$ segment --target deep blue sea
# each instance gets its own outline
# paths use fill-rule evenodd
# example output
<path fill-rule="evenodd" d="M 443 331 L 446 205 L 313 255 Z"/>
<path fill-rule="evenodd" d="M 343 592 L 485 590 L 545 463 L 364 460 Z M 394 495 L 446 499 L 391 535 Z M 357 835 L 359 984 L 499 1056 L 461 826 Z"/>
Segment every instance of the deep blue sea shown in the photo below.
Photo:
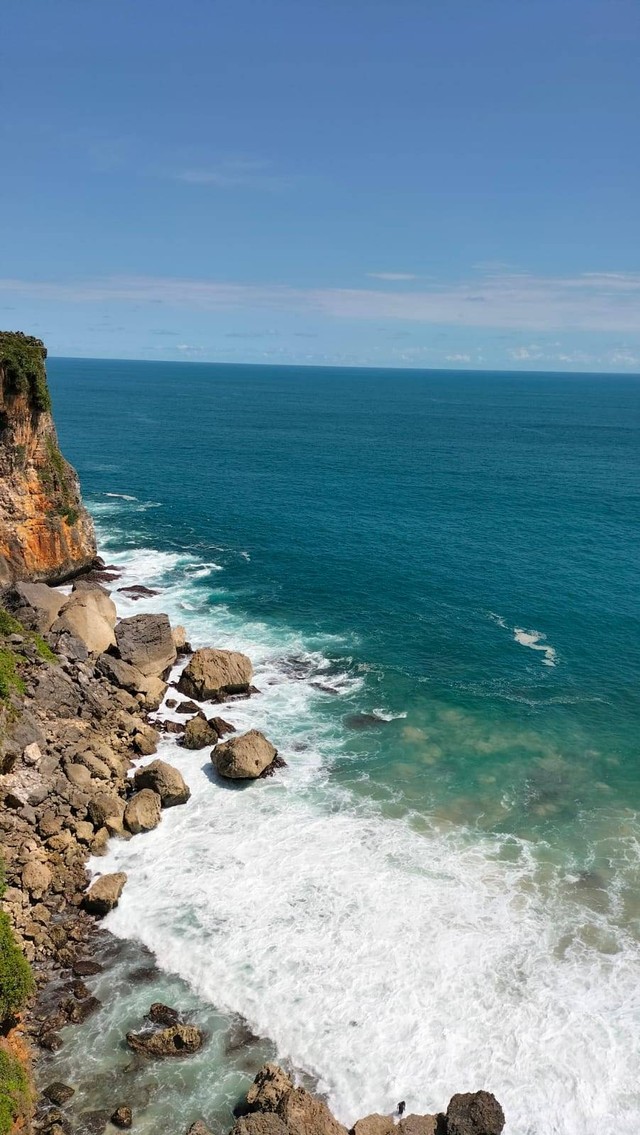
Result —
<path fill-rule="evenodd" d="M 114 846 L 107 860 L 130 874 L 123 900 L 108 922 L 115 934 L 148 945 L 164 969 L 188 983 L 191 995 L 227 1017 L 238 1014 L 286 1060 L 317 1078 L 343 1122 L 406 1100 L 410 1111 L 440 1110 L 454 1091 L 488 1087 L 506 1107 L 508 1135 L 636 1135 L 640 1124 L 639 1052 L 640 554 L 640 378 L 299 368 L 51 359 L 49 372 L 61 445 L 80 475 L 85 500 L 96 518 L 103 557 L 123 570 L 123 583 L 142 582 L 162 593 L 137 604 L 114 592 L 122 612 L 166 609 L 195 645 L 237 646 L 253 657 L 260 696 L 224 709 L 238 727 L 262 727 L 289 763 L 279 777 L 230 792 L 211 781 L 206 753 L 187 753 L 167 739 L 162 752 L 183 770 L 194 792 L 188 807 L 168 812 L 156 832 Z M 183 1083 L 183 1121 L 204 1091 L 220 1128 L 246 1069 L 222 1047 L 208 1079 L 202 1067 Z M 150 1101 L 147 1122 L 177 1122 L 168 1101 Z"/>

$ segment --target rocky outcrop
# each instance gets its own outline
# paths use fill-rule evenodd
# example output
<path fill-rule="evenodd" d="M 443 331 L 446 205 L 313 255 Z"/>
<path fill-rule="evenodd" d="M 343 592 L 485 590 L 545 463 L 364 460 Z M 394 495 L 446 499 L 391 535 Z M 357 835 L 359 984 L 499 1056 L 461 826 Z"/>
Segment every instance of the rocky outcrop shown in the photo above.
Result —
<path fill-rule="evenodd" d="M 155 828 L 161 820 L 161 799 L 158 793 L 150 789 L 145 788 L 133 795 L 127 804 L 124 813 L 124 823 L 129 832 L 136 834 L 149 831 Z"/>
<path fill-rule="evenodd" d="M 161 800 L 162 807 L 166 808 L 186 803 L 190 797 L 190 791 L 179 771 L 161 760 L 156 760 L 137 770 L 134 777 L 136 790 L 149 789 L 158 794 Z"/>
<path fill-rule="evenodd" d="M 501 1106 L 493 1094 L 485 1091 L 457 1094 L 452 1097 L 446 1112 L 446 1135 L 501 1135 L 505 1124 L 505 1117 Z"/>
<path fill-rule="evenodd" d="M 277 756 L 277 749 L 258 730 L 252 730 L 247 733 L 230 739 L 217 745 L 212 754 L 211 759 L 218 774 L 229 779 L 254 779 L 260 777 L 270 767 Z"/>
<path fill-rule="evenodd" d="M 116 627 L 115 634 L 118 654 L 122 660 L 137 668 L 144 676 L 160 678 L 168 672 L 176 660 L 177 653 L 169 620 L 165 614 L 142 614 L 121 620 Z"/>
<path fill-rule="evenodd" d="M 347 1135 L 347 1129 L 335 1119 L 324 1101 L 302 1088 L 295 1088 L 283 1096 L 278 1105 L 276 1113 L 283 1121 L 291 1135 Z"/>
<path fill-rule="evenodd" d="M 294 1088 L 293 1082 L 280 1066 L 274 1063 L 267 1063 L 260 1068 L 246 1096 L 246 1106 L 249 1111 L 275 1112 L 284 1096 Z"/>
<path fill-rule="evenodd" d="M 351 1130 L 350 1135 L 391 1135 L 395 1128 L 393 1117 L 391 1116 L 374 1113 L 357 1121 Z"/>
<path fill-rule="evenodd" d="M 419 1114 L 411 1114 L 402 1119 L 397 1126 L 399 1135 L 446 1135 L 447 1130 L 446 1119 L 442 1113 L 421 1115 Z"/>
<path fill-rule="evenodd" d="M 198 1027 L 181 1024 L 175 1025 L 152 1032 L 144 1032 L 138 1033 L 130 1032 L 126 1034 L 126 1042 L 133 1051 L 151 1057 L 182 1056 L 198 1052 L 205 1040 L 203 1032 Z"/>
<path fill-rule="evenodd" d="M 247 693 L 254 673 L 249 657 L 237 652 L 207 648 L 203 648 L 195 652 L 180 676 L 178 689 L 188 697 L 201 701 L 220 701 L 232 694 Z"/>
<path fill-rule="evenodd" d="M 46 349 L 40 340 L 17 333 L 0 332 L 0 588 L 20 579 L 60 581 L 90 566 L 96 558 L 95 536 L 92 522 L 81 501 L 77 475 L 61 454 L 51 413 L 51 405 L 45 370 Z"/>
<path fill-rule="evenodd" d="M 89 654 L 100 654 L 115 644 L 114 628 L 116 623 L 116 607 L 112 600 L 99 588 L 75 590 L 62 607 L 58 616 L 51 626 L 51 631 L 53 635 L 66 633 L 81 641 Z"/>

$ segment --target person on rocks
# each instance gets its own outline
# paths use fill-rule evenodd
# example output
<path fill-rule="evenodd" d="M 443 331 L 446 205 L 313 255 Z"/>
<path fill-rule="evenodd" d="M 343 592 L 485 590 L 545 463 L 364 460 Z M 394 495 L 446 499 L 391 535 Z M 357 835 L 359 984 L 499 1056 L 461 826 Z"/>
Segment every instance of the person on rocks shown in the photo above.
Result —
<path fill-rule="evenodd" d="M 398 1103 L 397 1108 L 397 1114 L 401 1119 L 406 1109 L 406 1102 L 403 1100 Z"/>

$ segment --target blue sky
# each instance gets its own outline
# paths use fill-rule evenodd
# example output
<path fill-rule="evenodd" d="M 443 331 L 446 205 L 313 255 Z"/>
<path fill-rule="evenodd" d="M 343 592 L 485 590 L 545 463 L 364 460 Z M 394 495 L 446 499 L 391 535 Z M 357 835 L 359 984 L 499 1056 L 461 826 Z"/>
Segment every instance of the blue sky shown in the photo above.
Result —
<path fill-rule="evenodd" d="M 55 355 L 324 364 L 640 372 L 640 3 L 636 0 L 179 0 L 3 0 L 1 18 L 0 325 L 39 334 Z"/>

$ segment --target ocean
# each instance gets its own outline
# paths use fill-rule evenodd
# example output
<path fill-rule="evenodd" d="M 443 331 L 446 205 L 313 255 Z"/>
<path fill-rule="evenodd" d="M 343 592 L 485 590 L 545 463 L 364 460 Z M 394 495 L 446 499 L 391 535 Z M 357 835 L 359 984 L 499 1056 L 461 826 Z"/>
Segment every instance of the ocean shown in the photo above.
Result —
<path fill-rule="evenodd" d="M 124 573 L 114 587 L 143 582 L 161 594 L 136 602 L 114 592 L 122 615 L 161 609 L 186 627 L 191 643 L 243 649 L 254 660 L 259 695 L 221 710 L 239 728 L 260 727 L 289 766 L 270 781 L 224 789 L 211 776 L 208 752 L 188 752 L 163 738 L 159 754 L 179 767 L 193 790 L 189 805 L 166 812 L 159 828 L 128 843 L 116 840 L 96 868 L 128 871 L 126 892 L 105 925 L 126 944 L 107 993 L 120 983 L 121 996 L 73 1035 L 51 1066 L 68 1075 L 92 1052 L 95 1084 L 107 1084 L 129 1064 L 118 1037 L 139 1018 L 150 992 L 128 979 L 144 945 L 165 973 L 152 999 L 181 997 L 207 1020 L 212 1039 L 203 1056 L 147 1073 L 137 1131 L 179 1131 L 200 1114 L 227 1130 L 233 1105 L 266 1054 L 288 1062 L 317 1082 L 343 1123 L 406 1100 L 409 1112 L 441 1110 L 455 1091 L 493 1090 L 506 1111 L 508 1135 L 636 1135 L 640 1121 L 639 675 L 640 671 L 640 380 L 628 377 L 365 370 L 50 359 L 49 374 L 62 450 L 78 469 L 86 502 L 96 519 L 102 556 Z M 233 1042 L 241 1018 L 261 1041 Z"/>

